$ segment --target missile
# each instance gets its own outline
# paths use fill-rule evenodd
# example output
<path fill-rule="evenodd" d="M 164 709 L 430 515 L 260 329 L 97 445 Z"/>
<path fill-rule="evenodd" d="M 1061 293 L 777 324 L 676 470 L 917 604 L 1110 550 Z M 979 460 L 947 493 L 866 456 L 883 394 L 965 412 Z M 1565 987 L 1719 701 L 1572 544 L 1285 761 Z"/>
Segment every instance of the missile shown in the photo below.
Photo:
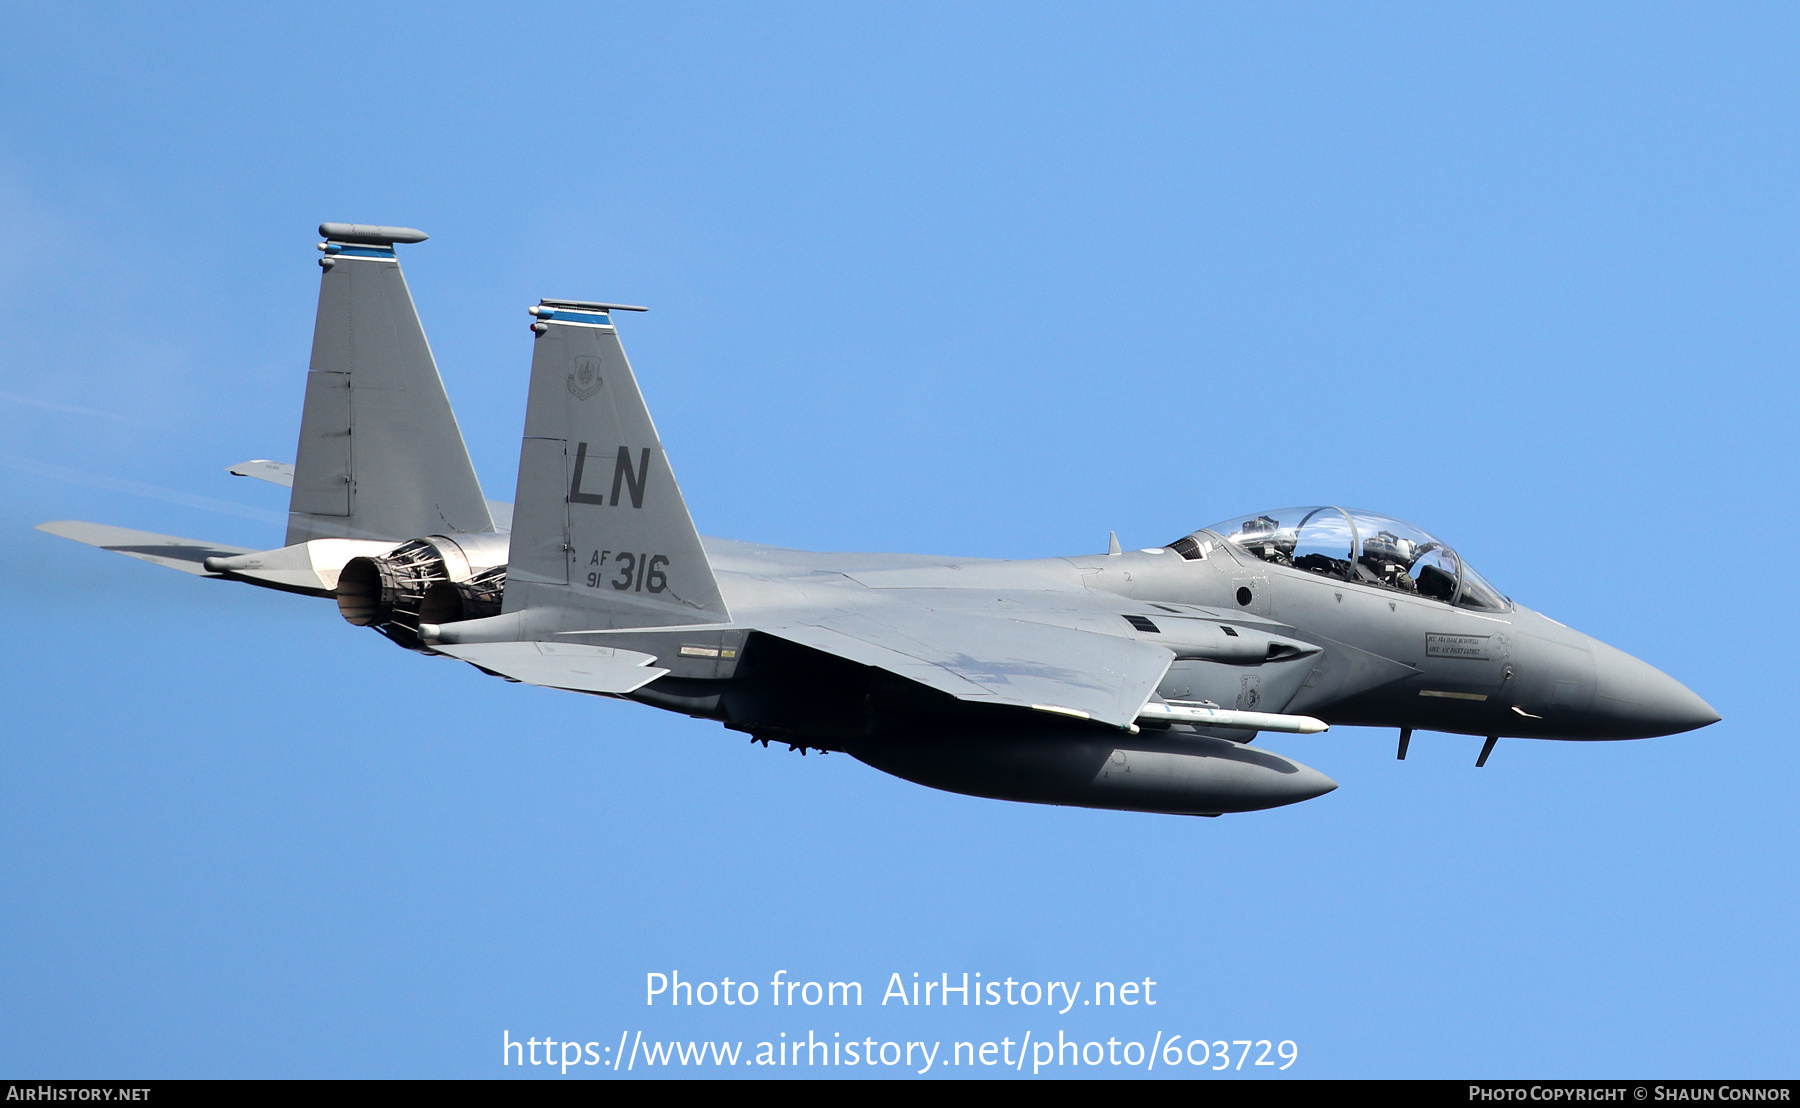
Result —
<path fill-rule="evenodd" d="M 1316 734 L 1328 730 L 1328 725 L 1321 720 L 1308 716 L 1229 710 L 1208 704 L 1176 701 L 1145 704 L 1137 717 L 1140 722 L 1180 722 L 1212 727 L 1300 734 Z"/>

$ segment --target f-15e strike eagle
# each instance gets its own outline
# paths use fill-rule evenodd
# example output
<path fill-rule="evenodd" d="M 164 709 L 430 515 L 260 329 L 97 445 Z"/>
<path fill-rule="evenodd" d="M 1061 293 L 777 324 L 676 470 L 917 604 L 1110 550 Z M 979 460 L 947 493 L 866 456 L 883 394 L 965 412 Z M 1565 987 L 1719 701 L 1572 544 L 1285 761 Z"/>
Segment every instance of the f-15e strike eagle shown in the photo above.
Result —
<path fill-rule="evenodd" d="M 760 742 L 847 753 L 873 767 L 934 788 L 1008 800 L 1205 816 L 1288 805 L 1335 789 L 1327 775 L 1249 743 L 1259 731 L 1309 733 L 1337 724 L 1400 728 L 1400 758 L 1415 728 L 1485 737 L 1479 767 L 1500 738 L 1633 739 L 1697 729 L 1720 718 L 1699 696 L 1649 665 L 1508 600 L 1438 538 L 1392 518 L 1330 506 L 1248 513 L 1147 550 L 1024 561 L 802 552 L 698 535 L 616 332 L 617 304 L 548 299 L 529 309 L 534 346 L 515 504 L 485 500 L 396 257 L 396 244 L 425 240 L 415 229 L 328 223 L 320 226 L 323 276 L 295 464 L 249 461 L 231 471 L 292 486 L 284 545 L 260 552 L 88 523 L 48 522 L 43 531 L 190 573 L 336 600 L 341 616 L 411 650 L 454 658 L 509 680 L 629 700 L 721 723 Z"/>

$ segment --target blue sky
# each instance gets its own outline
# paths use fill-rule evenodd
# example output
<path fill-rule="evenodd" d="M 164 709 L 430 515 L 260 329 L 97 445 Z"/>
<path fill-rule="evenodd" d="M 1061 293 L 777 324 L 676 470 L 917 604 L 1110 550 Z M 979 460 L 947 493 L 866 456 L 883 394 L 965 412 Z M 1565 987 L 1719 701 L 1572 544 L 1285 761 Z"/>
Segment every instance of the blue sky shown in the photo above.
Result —
<path fill-rule="evenodd" d="M 614 5 L 591 9 L 359 6 L 6 6 L 0 27 L 0 548 L 14 572 L 0 651 L 9 720 L 0 756 L 0 1072 L 58 1076 L 500 1076 L 500 1034 L 616 1042 L 620 1032 L 747 1041 L 819 1034 L 921 1041 L 1033 1036 L 1295 1040 L 1297 1076 L 1791 1075 L 1796 1057 L 1793 686 L 1797 132 L 1796 13 L 1787 6 Z M 1447 538 L 1505 593 L 1671 672 L 1726 717 L 1701 733 L 1618 745 L 1509 742 L 1477 773 L 1477 739 L 1421 734 L 1401 764 L 1388 731 L 1262 740 L 1337 778 L 1339 791 L 1291 809 L 1209 820 L 1013 805 L 928 791 L 837 756 L 803 758 L 655 710 L 500 683 L 345 625 L 327 603 L 186 578 L 31 531 L 44 519 L 88 519 L 260 548 L 280 543 L 283 493 L 221 472 L 245 457 L 291 459 L 316 295 L 314 228 L 322 219 L 412 225 L 432 233 L 402 261 L 488 495 L 510 499 L 529 359 L 524 307 L 544 295 L 650 304 L 622 333 L 701 531 L 793 547 L 1031 558 L 1157 544 L 1244 509 L 1336 502 L 1399 515 Z M 1155 1010 L 921 1012 L 874 1004 L 891 972 L 1159 982 Z M 873 994 L 852 1012 L 645 1008 L 645 973 L 700 979 L 859 979 Z"/>

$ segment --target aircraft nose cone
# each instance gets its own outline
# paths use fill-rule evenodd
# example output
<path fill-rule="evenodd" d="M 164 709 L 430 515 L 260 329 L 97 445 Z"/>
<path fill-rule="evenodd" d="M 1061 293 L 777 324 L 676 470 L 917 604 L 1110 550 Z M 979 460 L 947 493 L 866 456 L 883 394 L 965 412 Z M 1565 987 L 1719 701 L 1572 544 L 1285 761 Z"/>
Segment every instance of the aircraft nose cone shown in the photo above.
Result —
<path fill-rule="evenodd" d="M 1613 737 L 1628 738 L 1652 737 L 1689 731 L 1720 721 L 1720 715 L 1708 704 L 1682 684 L 1643 661 L 1598 642 L 1593 649 L 1596 672 L 1594 712 L 1601 727 Z"/>

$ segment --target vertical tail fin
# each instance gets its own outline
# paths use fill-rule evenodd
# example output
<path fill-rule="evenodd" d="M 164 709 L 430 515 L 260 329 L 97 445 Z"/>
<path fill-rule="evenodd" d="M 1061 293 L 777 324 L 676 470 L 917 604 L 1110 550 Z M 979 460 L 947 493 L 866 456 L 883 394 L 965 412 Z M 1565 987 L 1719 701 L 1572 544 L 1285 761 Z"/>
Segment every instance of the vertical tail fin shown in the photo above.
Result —
<path fill-rule="evenodd" d="M 327 223 L 320 226 L 325 253 L 316 325 L 290 504 L 287 546 L 319 538 L 400 540 L 438 533 L 483 533 L 495 528 L 396 256 L 394 244 L 425 241 L 426 235 L 413 229 Z"/>
<path fill-rule="evenodd" d="M 579 608 L 594 628 L 666 626 L 728 621 L 730 617 L 609 313 L 643 308 L 548 299 L 530 311 L 537 317 L 526 425 L 522 444 L 504 613 L 542 607 Z"/>

